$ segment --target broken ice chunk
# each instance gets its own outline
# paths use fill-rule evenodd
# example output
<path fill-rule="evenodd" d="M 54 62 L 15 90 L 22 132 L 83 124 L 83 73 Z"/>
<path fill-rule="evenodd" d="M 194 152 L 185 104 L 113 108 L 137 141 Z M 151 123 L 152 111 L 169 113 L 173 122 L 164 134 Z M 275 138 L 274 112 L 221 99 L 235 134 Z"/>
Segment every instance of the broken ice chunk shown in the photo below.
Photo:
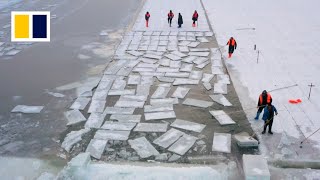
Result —
<path fill-rule="evenodd" d="M 34 106 L 22 105 L 18 105 L 10 112 L 15 113 L 40 113 L 41 111 L 44 107 L 42 106 Z"/>

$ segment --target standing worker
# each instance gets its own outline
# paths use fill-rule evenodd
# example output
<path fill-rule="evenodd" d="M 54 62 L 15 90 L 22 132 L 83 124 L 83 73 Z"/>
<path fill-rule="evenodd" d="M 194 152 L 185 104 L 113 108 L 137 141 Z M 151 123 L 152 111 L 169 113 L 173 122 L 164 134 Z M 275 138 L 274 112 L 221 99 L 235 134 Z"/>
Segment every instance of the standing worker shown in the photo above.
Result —
<path fill-rule="evenodd" d="M 265 122 L 264 125 L 264 129 L 262 133 L 263 134 L 265 134 L 267 126 L 269 126 L 268 134 L 269 132 L 269 134 L 273 134 L 272 130 L 271 132 L 273 121 L 274 115 L 278 115 L 277 109 L 274 106 L 270 104 L 268 106 L 267 104 L 265 108 L 264 109 L 264 113 L 262 118 Z"/>
<path fill-rule="evenodd" d="M 146 27 L 148 27 L 149 17 L 150 19 L 150 13 L 148 12 L 146 12 L 145 17 L 146 23 Z"/>
<path fill-rule="evenodd" d="M 256 115 L 255 120 L 258 120 L 261 113 L 263 109 L 267 104 L 271 105 L 272 101 L 272 98 L 270 94 L 268 93 L 267 92 L 265 89 L 259 97 L 258 102 L 258 107 L 257 105 L 258 110 Z"/>
<path fill-rule="evenodd" d="M 171 9 L 170 12 L 168 14 L 168 22 L 170 26 L 171 27 L 173 16 L 174 18 L 174 15 Z"/>
<path fill-rule="evenodd" d="M 228 42 L 227 45 L 229 45 L 229 49 L 228 54 L 229 52 L 229 57 L 227 58 L 231 58 L 232 54 L 237 47 L 237 44 L 234 38 L 232 37 L 231 37 Z"/>
<path fill-rule="evenodd" d="M 196 23 L 194 22 L 198 21 L 198 16 L 199 16 L 196 10 L 195 10 L 193 15 L 192 18 L 193 22 L 192 26 L 195 27 L 196 27 Z"/>
<path fill-rule="evenodd" d="M 181 26 L 183 23 L 183 19 L 181 14 L 179 12 L 178 21 L 178 26 L 179 24 L 178 28 L 181 28 Z"/>

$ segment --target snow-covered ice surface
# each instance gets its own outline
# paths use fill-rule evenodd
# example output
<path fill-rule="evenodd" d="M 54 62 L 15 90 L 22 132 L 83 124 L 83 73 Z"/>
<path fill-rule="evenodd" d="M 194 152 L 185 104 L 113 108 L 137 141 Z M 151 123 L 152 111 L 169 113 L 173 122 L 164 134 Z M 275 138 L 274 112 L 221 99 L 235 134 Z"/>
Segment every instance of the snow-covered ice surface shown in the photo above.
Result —
<path fill-rule="evenodd" d="M 204 11 L 201 4 L 201 1 L 187 0 L 178 0 L 172 1 L 170 0 L 166 0 L 155 2 L 151 0 L 147 0 L 143 8 L 140 12 L 135 24 L 133 28 L 134 31 L 180 31 L 178 30 L 185 31 L 210 31 L 207 21 L 205 17 Z M 194 28 L 192 25 L 192 15 L 195 10 L 197 10 L 199 17 L 198 21 L 199 26 Z M 167 15 L 170 9 L 174 12 L 174 17 L 172 21 L 172 27 L 169 26 L 167 19 Z M 183 18 L 183 23 L 182 28 L 177 28 L 178 14 L 180 12 Z M 149 26 L 147 29 L 145 26 L 145 14 L 147 11 L 150 13 Z M 189 4 L 185 7 L 184 4 Z"/>
<path fill-rule="evenodd" d="M 226 58 L 227 53 L 226 49 L 221 49 L 230 75 L 241 102 L 244 109 L 253 108 L 251 111 L 245 111 L 254 128 L 262 126 L 262 121 L 253 121 L 256 111 L 255 107 L 259 94 L 264 90 L 270 91 L 279 88 L 297 84 L 299 85 L 290 88 L 272 91 L 273 103 L 278 109 L 279 114 L 275 119 L 273 123 L 273 130 L 276 134 L 272 138 L 272 144 L 278 144 L 281 136 L 277 133 L 284 133 L 294 139 L 291 147 L 298 152 L 300 156 L 319 159 L 320 137 L 319 132 L 310 137 L 310 141 L 305 142 L 311 148 L 310 153 L 299 152 L 298 146 L 303 139 L 310 135 L 320 127 L 319 114 L 320 116 L 320 99 L 319 86 L 320 82 L 319 78 L 320 70 L 319 32 L 320 22 L 318 16 L 318 9 L 320 2 L 316 0 L 311 0 L 307 2 L 298 0 L 285 1 L 269 0 L 256 1 L 246 0 L 239 1 L 233 0 L 228 1 L 210 0 L 202 0 L 210 21 L 213 26 L 218 43 L 223 47 L 232 35 L 236 40 L 239 45 L 231 59 Z M 301 98 L 302 103 L 298 104 L 290 104 L 287 100 Z M 308 101 L 309 87 L 310 83 L 317 85 L 312 89 L 311 97 Z M 270 151 L 277 146 L 269 144 Z M 260 51 L 258 64 L 257 61 L 257 53 L 258 49 Z M 254 45 L 257 45 L 257 50 L 254 50 Z"/>

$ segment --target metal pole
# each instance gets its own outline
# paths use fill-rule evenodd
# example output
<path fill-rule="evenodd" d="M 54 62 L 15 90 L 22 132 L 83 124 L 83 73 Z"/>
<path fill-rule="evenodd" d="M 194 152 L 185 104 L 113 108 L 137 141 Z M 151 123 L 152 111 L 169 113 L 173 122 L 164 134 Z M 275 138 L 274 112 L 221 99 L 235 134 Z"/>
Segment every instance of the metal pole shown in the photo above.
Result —
<path fill-rule="evenodd" d="M 311 84 L 307 86 L 310 86 L 309 94 L 308 99 L 309 101 L 310 98 L 312 87 L 316 86 L 311 83 Z"/>
<path fill-rule="evenodd" d="M 267 92 L 277 91 L 278 90 L 285 89 L 293 87 L 298 86 L 298 84 L 296 84 L 292 85 L 283 87 L 270 90 Z"/>
<path fill-rule="evenodd" d="M 257 65 L 258 63 L 260 51 L 258 50 L 257 61 Z"/>

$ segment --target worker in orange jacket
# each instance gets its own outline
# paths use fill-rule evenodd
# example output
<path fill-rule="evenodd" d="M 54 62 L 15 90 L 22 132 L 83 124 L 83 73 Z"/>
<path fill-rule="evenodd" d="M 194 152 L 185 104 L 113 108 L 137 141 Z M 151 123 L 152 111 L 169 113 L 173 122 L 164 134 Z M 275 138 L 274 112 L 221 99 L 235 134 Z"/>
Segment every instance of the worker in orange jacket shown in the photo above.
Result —
<path fill-rule="evenodd" d="M 171 9 L 168 14 L 168 22 L 171 28 L 171 26 L 173 17 L 174 17 L 174 14 Z"/>
<path fill-rule="evenodd" d="M 272 101 L 272 98 L 269 92 L 268 94 L 266 90 L 265 90 L 261 93 L 263 94 L 260 94 L 258 101 L 258 107 L 257 105 L 258 110 L 256 115 L 255 120 L 258 120 L 260 115 L 262 111 L 266 105 L 271 105 Z"/>
<path fill-rule="evenodd" d="M 228 58 L 231 58 L 232 54 L 237 47 L 237 44 L 234 38 L 232 36 L 227 43 L 228 46 L 229 44 L 229 52 L 228 50 L 229 55 Z"/>
<path fill-rule="evenodd" d="M 146 12 L 145 17 L 146 23 L 146 27 L 148 27 L 149 17 L 150 19 L 150 13 L 148 12 Z"/>
<path fill-rule="evenodd" d="M 193 27 L 196 27 L 196 21 L 198 21 L 198 18 L 199 16 L 196 10 L 195 10 L 193 15 L 192 18 L 193 23 L 192 24 Z"/>

